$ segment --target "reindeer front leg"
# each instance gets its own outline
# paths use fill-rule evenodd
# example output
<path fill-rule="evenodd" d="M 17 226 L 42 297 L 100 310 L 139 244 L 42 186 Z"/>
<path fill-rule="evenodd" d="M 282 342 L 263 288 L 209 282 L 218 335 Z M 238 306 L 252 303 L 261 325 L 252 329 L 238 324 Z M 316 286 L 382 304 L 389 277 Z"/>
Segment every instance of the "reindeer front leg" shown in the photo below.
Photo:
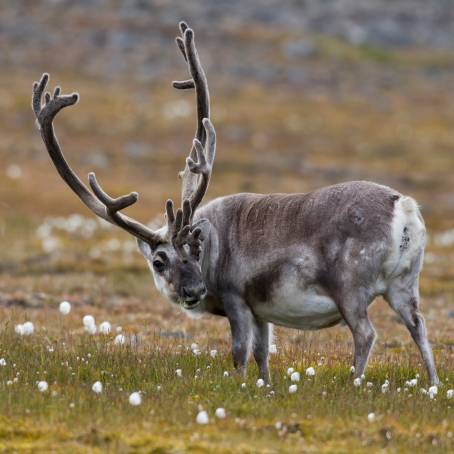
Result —
<path fill-rule="evenodd" d="M 270 377 L 268 365 L 270 337 L 272 333 L 271 326 L 269 323 L 254 318 L 253 323 L 253 354 L 259 370 L 259 377 L 270 383 Z"/>
<path fill-rule="evenodd" d="M 251 350 L 253 335 L 253 317 L 250 309 L 243 300 L 243 299 L 235 295 L 229 295 L 224 298 L 224 309 L 230 324 L 232 337 L 232 353 L 234 366 L 240 375 L 245 376 L 247 369 L 247 363 Z"/>

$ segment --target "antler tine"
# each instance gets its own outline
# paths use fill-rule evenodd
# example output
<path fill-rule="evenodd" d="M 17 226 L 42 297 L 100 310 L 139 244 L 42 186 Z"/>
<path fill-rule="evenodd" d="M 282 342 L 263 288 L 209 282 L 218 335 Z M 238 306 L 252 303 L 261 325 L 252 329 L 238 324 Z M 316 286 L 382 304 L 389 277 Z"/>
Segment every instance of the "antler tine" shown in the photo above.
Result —
<path fill-rule="evenodd" d="M 199 139 L 194 139 L 194 146 L 197 156 L 197 161 L 195 161 L 190 157 L 187 158 L 187 165 L 191 172 L 202 177 L 199 180 L 196 188 L 191 197 L 190 202 L 192 213 L 194 213 L 206 193 L 211 177 L 216 150 L 216 135 L 215 130 L 211 122 L 207 117 L 202 121 L 206 132 L 207 139 L 205 151 Z"/>
<path fill-rule="evenodd" d="M 33 86 L 32 107 L 38 123 L 42 139 L 53 162 L 58 172 L 62 178 L 87 207 L 98 216 L 107 221 L 122 228 L 136 237 L 147 242 L 153 247 L 163 241 L 158 235 L 146 226 L 123 214 L 119 211 L 135 203 L 138 199 L 138 194 L 134 192 L 117 198 L 110 197 L 101 187 L 97 181 L 94 173 L 90 173 L 89 182 L 94 194 L 88 189 L 71 168 L 65 159 L 53 129 L 53 120 L 60 110 L 77 102 L 79 98 L 77 92 L 70 95 L 60 95 L 60 88 L 56 86 L 52 98 L 49 93 L 45 93 L 45 104 L 41 104 L 43 93 L 49 80 L 49 75 L 45 72 L 39 82 L 34 82 Z"/>
<path fill-rule="evenodd" d="M 110 213 L 114 213 L 130 206 L 137 202 L 139 196 L 137 192 L 131 192 L 131 193 L 117 198 L 113 198 L 106 193 L 102 188 L 98 182 L 96 176 L 94 172 L 89 172 L 89 183 L 94 193 L 99 200 L 105 205 L 108 212 Z"/>

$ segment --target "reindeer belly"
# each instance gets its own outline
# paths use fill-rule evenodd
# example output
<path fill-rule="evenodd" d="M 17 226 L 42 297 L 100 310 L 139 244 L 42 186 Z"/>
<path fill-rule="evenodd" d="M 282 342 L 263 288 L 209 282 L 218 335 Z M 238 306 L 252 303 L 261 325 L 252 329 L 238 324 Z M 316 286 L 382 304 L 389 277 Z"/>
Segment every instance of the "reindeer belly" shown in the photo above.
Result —
<path fill-rule="evenodd" d="M 332 326 L 338 323 L 342 318 L 333 300 L 319 289 L 313 288 L 301 289 L 299 286 L 292 285 L 283 285 L 273 291 L 272 297 L 269 301 L 257 303 L 253 308 L 255 314 L 259 318 L 275 324 L 287 327 L 308 330 L 314 330 Z"/>

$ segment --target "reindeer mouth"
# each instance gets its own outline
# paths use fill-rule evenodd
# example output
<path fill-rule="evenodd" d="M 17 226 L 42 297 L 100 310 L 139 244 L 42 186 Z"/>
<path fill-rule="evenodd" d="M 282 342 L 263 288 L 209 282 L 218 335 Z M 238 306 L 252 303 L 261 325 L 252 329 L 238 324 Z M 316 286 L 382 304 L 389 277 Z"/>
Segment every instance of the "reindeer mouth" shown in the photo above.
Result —
<path fill-rule="evenodd" d="M 198 297 L 188 298 L 182 300 L 181 304 L 184 309 L 186 309 L 190 310 L 196 308 L 206 296 L 207 292 L 206 291 Z"/>
<path fill-rule="evenodd" d="M 197 298 L 198 299 L 188 299 L 183 301 L 182 304 L 183 308 L 186 309 L 190 310 L 195 308 L 200 304 L 201 300 Z"/>

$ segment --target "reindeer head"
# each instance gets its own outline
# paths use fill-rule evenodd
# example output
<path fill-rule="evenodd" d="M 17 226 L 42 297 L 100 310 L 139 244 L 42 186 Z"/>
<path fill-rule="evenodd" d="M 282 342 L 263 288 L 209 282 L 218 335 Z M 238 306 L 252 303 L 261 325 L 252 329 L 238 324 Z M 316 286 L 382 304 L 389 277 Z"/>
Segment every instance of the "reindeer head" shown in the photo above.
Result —
<path fill-rule="evenodd" d="M 61 109 L 76 104 L 79 98 L 78 94 L 62 95 L 58 86 L 52 96 L 46 91 L 42 105 L 43 94 L 49 79 L 48 74 L 43 74 L 41 80 L 33 85 L 32 107 L 35 114 L 42 138 L 49 154 L 59 174 L 86 206 L 98 216 L 111 223 L 120 227 L 137 238 L 139 248 L 147 261 L 152 272 L 157 289 L 172 301 L 180 304 L 187 309 L 193 309 L 207 294 L 201 268 L 204 235 L 209 229 L 209 221 L 202 219 L 194 222 L 194 215 L 206 192 L 211 176 L 216 147 L 216 137 L 214 128 L 209 119 L 210 113 L 210 101 L 207 80 L 196 50 L 193 32 L 183 21 L 180 25 L 181 36 L 176 38 L 176 42 L 188 66 L 191 78 L 187 80 L 173 82 L 173 86 L 178 89 L 195 89 L 197 102 L 197 130 L 185 168 L 180 174 L 182 181 L 182 207 L 174 211 L 173 201 L 168 200 L 166 204 L 167 225 L 155 232 L 147 226 L 121 213 L 123 209 L 137 202 L 139 195 L 135 192 L 114 199 L 104 191 L 98 182 L 94 173 L 89 173 L 89 184 L 92 191 L 83 183 L 66 162 L 53 129 L 53 120 Z"/>

